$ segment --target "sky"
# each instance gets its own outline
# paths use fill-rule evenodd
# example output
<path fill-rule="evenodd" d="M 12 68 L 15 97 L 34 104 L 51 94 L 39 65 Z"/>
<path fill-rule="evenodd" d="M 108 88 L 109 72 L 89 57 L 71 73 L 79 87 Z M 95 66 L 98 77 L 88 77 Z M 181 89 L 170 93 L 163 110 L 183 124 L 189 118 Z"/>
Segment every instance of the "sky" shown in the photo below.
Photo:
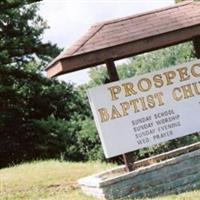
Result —
<path fill-rule="evenodd" d="M 60 48 L 65 48 L 69 47 L 86 32 L 90 27 L 92 25 L 98 22 L 127 16 L 168 6 L 174 4 L 174 0 L 43 0 L 40 6 L 40 14 L 47 22 L 50 28 L 44 32 L 43 41 L 50 41 L 57 44 Z M 59 76 L 60 80 L 77 84 L 81 84 L 86 82 L 90 79 L 86 70 L 80 70 L 82 71 L 70 73 L 65 75 Z"/>

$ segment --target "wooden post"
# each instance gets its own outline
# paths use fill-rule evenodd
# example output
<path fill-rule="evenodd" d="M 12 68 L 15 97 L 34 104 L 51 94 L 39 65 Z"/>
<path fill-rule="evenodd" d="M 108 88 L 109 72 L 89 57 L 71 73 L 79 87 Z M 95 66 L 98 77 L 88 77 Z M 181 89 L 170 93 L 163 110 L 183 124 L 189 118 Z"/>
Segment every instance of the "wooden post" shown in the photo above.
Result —
<path fill-rule="evenodd" d="M 109 83 L 110 82 L 118 81 L 119 79 L 119 78 L 116 68 L 115 64 L 113 60 L 108 60 L 106 63 L 108 73 L 110 81 L 109 79 Z M 134 160 L 135 162 L 134 156 L 132 152 L 128 153 L 122 155 L 123 157 L 124 162 L 126 166 L 126 170 L 129 172 L 134 170 Z"/>
<path fill-rule="evenodd" d="M 135 163 L 135 157 L 133 153 L 134 152 L 128 152 L 130 153 L 126 153 L 122 155 L 123 157 L 124 162 L 126 166 L 126 171 L 131 172 L 129 171 L 133 171 L 135 168 L 134 161 Z"/>
<path fill-rule="evenodd" d="M 200 36 L 198 36 L 193 39 L 193 44 L 195 52 L 196 57 L 199 58 L 200 58 Z"/>
<path fill-rule="evenodd" d="M 110 82 L 118 81 L 119 79 L 119 78 L 116 68 L 114 61 L 110 60 L 106 62 L 107 69 L 110 80 Z"/>

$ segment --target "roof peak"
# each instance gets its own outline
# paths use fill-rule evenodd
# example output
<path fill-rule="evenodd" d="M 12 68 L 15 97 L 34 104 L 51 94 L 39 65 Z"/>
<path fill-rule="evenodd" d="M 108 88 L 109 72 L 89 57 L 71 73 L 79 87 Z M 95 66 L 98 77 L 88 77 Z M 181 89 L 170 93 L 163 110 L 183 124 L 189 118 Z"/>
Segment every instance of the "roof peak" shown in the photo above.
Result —
<path fill-rule="evenodd" d="M 79 50 L 85 43 L 89 40 L 99 31 L 106 25 L 112 24 L 128 20 L 133 18 L 140 17 L 147 15 L 164 11 L 171 9 L 176 9 L 174 8 L 185 6 L 192 3 L 198 3 L 191 0 L 188 0 L 175 4 L 165 7 L 156 9 L 149 11 L 136 14 L 119 18 L 108 20 L 103 21 L 95 23 L 96 24 L 92 25 L 88 31 L 91 34 L 86 34 L 85 38 L 83 40 L 81 37 L 81 44 L 79 44 L 79 41 L 79 40 L 74 43 L 79 45 L 74 45 L 76 46 L 76 48 L 72 48 L 74 49 L 69 53 L 73 53 L 72 54 Z M 63 49 L 65 50 L 61 53 L 65 53 L 67 49 L 68 51 L 69 50 L 68 48 L 66 49 Z"/>

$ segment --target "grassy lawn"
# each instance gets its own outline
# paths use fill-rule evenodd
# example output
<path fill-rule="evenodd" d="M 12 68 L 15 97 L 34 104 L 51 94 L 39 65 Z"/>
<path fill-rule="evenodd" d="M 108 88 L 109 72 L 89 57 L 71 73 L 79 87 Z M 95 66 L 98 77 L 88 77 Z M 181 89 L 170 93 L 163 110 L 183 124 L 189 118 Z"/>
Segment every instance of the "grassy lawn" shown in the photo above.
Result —
<path fill-rule="evenodd" d="M 17 166 L 0 170 L 0 200 L 94 200 L 94 198 L 87 197 L 83 195 L 77 186 L 77 179 L 110 168 L 114 166 L 98 162 L 82 163 L 76 163 L 53 161 L 51 161 L 41 161 L 24 164 Z M 200 200 L 200 191 L 194 191 L 177 195 L 173 195 L 162 197 L 157 197 L 152 200 Z"/>

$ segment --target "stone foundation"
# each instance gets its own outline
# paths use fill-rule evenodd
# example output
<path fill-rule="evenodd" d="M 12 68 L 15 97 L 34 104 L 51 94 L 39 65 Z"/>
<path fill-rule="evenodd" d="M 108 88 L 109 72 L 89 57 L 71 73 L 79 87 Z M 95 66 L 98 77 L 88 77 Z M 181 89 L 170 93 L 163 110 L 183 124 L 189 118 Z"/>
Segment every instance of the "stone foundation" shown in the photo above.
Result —
<path fill-rule="evenodd" d="M 195 150 L 200 147 L 200 142 L 192 145 L 150 158 L 140 161 L 136 163 L 137 169 L 129 173 L 125 172 L 125 166 L 121 166 L 89 177 L 84 178 L 79 180 L 79 184 L 82 190 L 85 194 L 93 196 L 100 199 L 117 199 L 121 198 L 124 199 L 131 198 L 129 199 L 148 197 L 157 196 L 165 194 L 174 193 L 178 193 L 189 190 L 193 189 L 200 188 L 200 150 Z M 162 159 L 167 158 L 167 161 Z M 176 157 L 172 157 L 175 155 Z"/>

